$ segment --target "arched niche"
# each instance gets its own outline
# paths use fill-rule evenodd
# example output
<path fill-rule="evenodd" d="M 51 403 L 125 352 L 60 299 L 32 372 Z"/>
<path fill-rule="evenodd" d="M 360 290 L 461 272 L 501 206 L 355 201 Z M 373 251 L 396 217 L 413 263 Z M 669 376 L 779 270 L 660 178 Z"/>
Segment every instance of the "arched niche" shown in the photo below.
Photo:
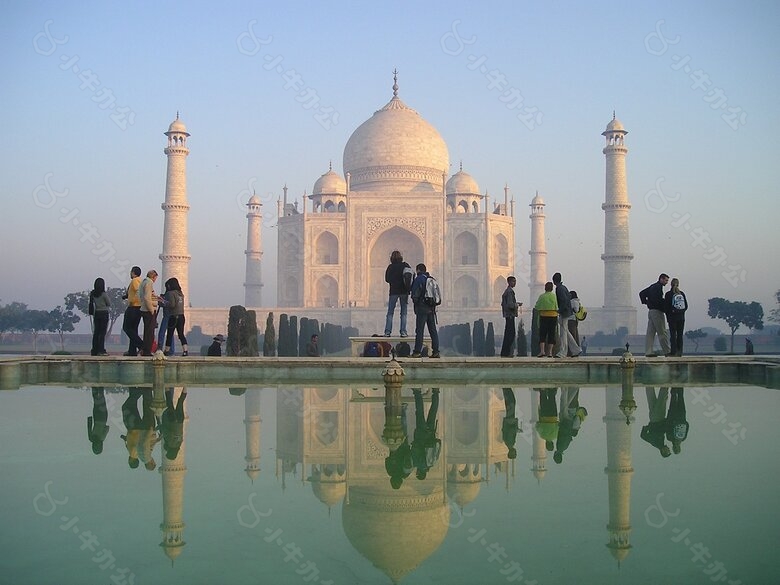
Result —
<path fill-rule="evenodd" d="M 417 263 L 425 263 L 425 257 L 423 244 L 419 237 L 410 231 L 399 226 L 395 226 L 383 232 L 376 238 L 369 254 L 369 305 L 373 307 L 379 307 L 387 304 L 389 289 L 388 285 L 385 281 L 385 272 L 390 260 L 390 255 L 394 250 L 398 250 L 402 253 L 404 260 L 414 269 Z"/>
<path fill-rule="evenodd" d="M 479 250 L 478 241 L 475 235 L 469 232 L 461 232 L 455 237 L 453 248 L 453 265 L 457 266 L 474 265 L 479 265 Z"/>
<path fill-rule="evenodd" d="M 458 307 L 476 307 L 478 304 L 478 284 L 476 279 L 469 275 L 461 275 L 453 284 L 453 292 L 452 296 L 453 306 Z"/>
<path fill-rule="evenodd" d="M 325 265 L 338 264 L 339 260 L 339 245 L 337 237 L 332 233 L 327 231 L 320 234 L 317 238 L 315 246 L 315 263 Z"/>

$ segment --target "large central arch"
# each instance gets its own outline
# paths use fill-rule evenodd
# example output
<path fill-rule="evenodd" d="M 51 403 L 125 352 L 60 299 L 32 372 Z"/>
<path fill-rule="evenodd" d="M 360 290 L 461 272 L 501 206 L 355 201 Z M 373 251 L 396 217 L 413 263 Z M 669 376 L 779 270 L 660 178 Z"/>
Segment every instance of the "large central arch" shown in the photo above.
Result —
<path fill-rule="evenodd" d="M 396 226 L 385 231 L 375 240 L 369 255 L 369 306 L 374 307 L 386 306 L 389 288 L 384 278 L 386 269 L 390 261 L 390 254 L 395 250 L 399 250 L 402 254 L 404 259 L 413 269 L 417 263 L 423 262 L 425 257 L 423 244 L 419 237 L 410 231 L 400 227 Z"/>

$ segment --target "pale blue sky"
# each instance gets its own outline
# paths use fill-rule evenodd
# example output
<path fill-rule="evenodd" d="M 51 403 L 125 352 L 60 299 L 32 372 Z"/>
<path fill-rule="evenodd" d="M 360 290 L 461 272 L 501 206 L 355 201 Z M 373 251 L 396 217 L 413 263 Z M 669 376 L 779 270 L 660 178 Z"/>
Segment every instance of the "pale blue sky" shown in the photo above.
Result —
<path fill-rule="evenodd" d="M 158 267 L 162 241 L 166 130 L 178 110 L 189 131 L 188 188 L 190 206 L 190 302 L 197 307 L 243 303 L 246 192 L 253 187 L 264 200 L 264 297 L 268 306 L 275 304 L 276 200 L 286 182 L 292 199 L 308 191 L 330 163 L 341 174 L 343 148 L 352 132 L 392 97 L 392 69 L 399 69 L 400 97 L 436 127 L 448 144 L 453 173 L 460 163 L 492 197 L 502 198 L 505 182 L 516 200 L 517 254 L 526 264 L 529 245 L 528 205 L 537 189 L 547 203 L 548 269 L 558 271 L 589 307 L 602 305 L 604 180 L 603 131 L 614 110 L 627 129 L 633 288 L 640 291 L 663 271 L 680 278 L 691 304 L 687 326 L 724 326 L 705 317 L 707 297 L 762 301 L 767 312 L 780 285 L 775 254 L 778 249 L 780 121 L 777 113 L 780 8 L 775 2 L 537 3 L 501 2 L 436 2 L 229 3 L 7 2 L 0 2 L 0 129 L 0 240 L 3 251 L 0 302 L 23 301 L 36 308 L 53 308 L 68 291 L 87 289 L 98 275 L 114 287 L 124 284 L 94 252 L 111 243 L 118 257 L 147 268 Z M 488 70 L 496 70 L 544 116 L 531 131 L 503 104 L 483 73 L 469 68 L 469 56 L 483 57 Z M 338 123 L 325 130 L 276 71 L 262 67 L 279 55 L 282 70 L 294 69 L 325 105 L 338 112 Z M 269 41 L 253 56 L 247 34 L 240 52 L 236 40 L 248 30 Z M 118 117 L 103 89 L 111 89 L 117 107 L 128 107 L 135 115 L 132 126 Z M 62 208 L 99 231 L 87 242 Z M 746 271 L 735 288 L 723 275 L 731 265 Z M 55 200 L 37 188 L 48 175 L 51 189 L 68 194 Z M 706 232 L 706 247 L 693 247 L 691 234 L 697 227 Z M 451 34 L 455 20 L 460 38 L 475 41 L 458 51 Z M 747 114 L 744 122 L 727 123 L 728 107 Z M 89 68 L 100 83 L 91 88 L 78 76 Z M 646 195 L 660 183 L 668 202 Z M 658 28 L 673 44 L 664 45 L 651 36 Z M 64 43 L 51 46 L 43 32 L 47 21 L 50 36 Z M 697 70 L 709 76 L 692 89 Z M 686 214 L 689 228 L 674 223 Z M 527 288 L 520 286 L 520 296 L 527 303 Z"/>

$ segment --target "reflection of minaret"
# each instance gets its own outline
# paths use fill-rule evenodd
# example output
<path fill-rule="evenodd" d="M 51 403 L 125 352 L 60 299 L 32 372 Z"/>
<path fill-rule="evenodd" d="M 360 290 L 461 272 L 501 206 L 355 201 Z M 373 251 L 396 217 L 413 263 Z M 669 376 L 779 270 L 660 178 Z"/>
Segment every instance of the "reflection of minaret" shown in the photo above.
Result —
<path fill-rule="evenodd" d="M 163 504 L 163 521 L 160 527 L 162 534 L 162 541 L 160 545 L 172 562 L 180 555 L 186 544 L 183 539 L 183 533 L 185 526 L 183 521 L 184 479 L 187 469 L 185 465 L 186 422 L 187 418 L 186 414 L 182 430 L 182 443 L 175 459 L 171 460 L 166 457 L 164 443 L 161 456 L 160 472 L 162 476 Z"/>
<path fill-rule="evenodd" d="M 532 462 L 532 466 L 531 470 L 538 481 L 544 478 L 547 470 L 546 466 L 547 454 L 545 442 L 539 435 L 539 433 L 534 430 L 539 419 L 538 416 L 540 392 L 534 389 L 529 389 L 531 401 L 531 414 L 530 423 L 532 431 L 532 454 L 531 458 Z"/>
<path fill-rule="evenodd" d="M 608 387 L 606 391 L 606 413 L 603 420 L 606 424 L 607 458 L 607 466 L 604 471 L 608 476 L 609 521 L 607 527 L 609 534 L 609 541 L 607 545 L 613 557 L 620 562 L 626 558 L 631 548 L 630 539 L 631 526 L 630 521 L 630 496 L 633 471 L 631 456 L 631 425 L 627 423 L 627 417 L 620 409 L 622 391 L 621 387 Z"/>
<path fill-rule="evenodd" d="M 628 199 L 625 162 L 627 150 L 623 140 L 627 133 L 620 121 L 615 118 L 613 112 L 613 119 L 602 134 L 607 139 L 603 153 L 606 158 L 606 174 L 605 203 L 601 206 L 605 213 L 604 253 L 601 257 L 604 262 L 604 303 L 605 327 L 607 331 L 613 331 L 622 326 L 627 327 L 630 334 L 636 332 L 636 309 L 632 306 L 631 263 L 633 256 L 630 250 L 629 231 L 629 213 L 631 206 Z"/>
<path fill-rule="evenodd" d="M 248 388 L 245 397 L 245 417 L 244 421 L 246 433 L 246 466 L 245 471 L 247 475 L 253 482 L 258 477 L 260 470 L 261 446 L 261 422 L 260 413 L 261 389 L 257 388 Z"/>
<path fill-rule="evenodd" d="M 547 255 L 545 243 L 545 219 L 544 210 L 545 204 L 543 200 L 537 193 L 530 205 L 531 209 L 531 246 L 530 253 L 530 275 L 529 279 L 530 299 L 531 303 L 535 303 L 538 298 L 544 291 L 544 286 L 547 279 L 547 270 L 546 263 Z"/>
<path fill-rule="evenodd" d="M 247 230 L 246 266 L 245 283 L 245 307 L 262 307 L 262 286 L 261 261 L 263 253 L 262 249 L 261 228 L 262 223 L 261 202 L 258 196 L 254 193 L 247 204 L 249 210 L 246 216 L 248 221 Z"/>
<path fill-rule="evenodd" d="M 162 206 L 164 214 L 163 248 L 159 258 L 162 262 L 161 283 L 172 277 L 177 278 L 186 299 L 188 299 L 188 269 L 191 257 L 188 252 L 188 234 L 187 215 L 190 208 L 187 201 L 186 170 L 186 158 L 189 153 L 186 142 L 189 135 L 184 124 L 180 121 L 178 115 L 165 134 L 168 138 L 168 144 L 164 151 L 168 158 L 165 200 Z"/>

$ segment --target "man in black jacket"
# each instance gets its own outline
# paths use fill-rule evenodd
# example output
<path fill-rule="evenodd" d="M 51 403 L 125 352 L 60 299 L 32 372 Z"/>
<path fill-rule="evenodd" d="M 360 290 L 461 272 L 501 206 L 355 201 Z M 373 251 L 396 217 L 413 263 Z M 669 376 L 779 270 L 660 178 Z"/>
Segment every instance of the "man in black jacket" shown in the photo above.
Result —
<path fill-rule="evenodd" d="M 653 350 L 654 339 L 657 333 L 664 356 L 668 356 L 671 352 L 665 318 L 664 289 L 669 280 L 669 276 L 665 273 L 661 273 L 657 281 L 643 290 L 639 293 L 641 303 L 648 307 L 648 321 L 645 340 L 646 346 L 645 356 L 650 357 L 655 357 Z"/>
<path fill-rule="evenodd" d="M 401 337 L 407 337 L 407 318 L 408 300 L 414 273 L 408 263 L 404 262 L 403 257 L 400 251 L 396 250 L 391 253 L 390 262 L 386 269 L 385 280 L 389 285 L 389 297 L 385 328 L 384 333 L 386 337 L 391 336 L 394 311 L 397 302 L 400 302 L 400 333 Z"/>

